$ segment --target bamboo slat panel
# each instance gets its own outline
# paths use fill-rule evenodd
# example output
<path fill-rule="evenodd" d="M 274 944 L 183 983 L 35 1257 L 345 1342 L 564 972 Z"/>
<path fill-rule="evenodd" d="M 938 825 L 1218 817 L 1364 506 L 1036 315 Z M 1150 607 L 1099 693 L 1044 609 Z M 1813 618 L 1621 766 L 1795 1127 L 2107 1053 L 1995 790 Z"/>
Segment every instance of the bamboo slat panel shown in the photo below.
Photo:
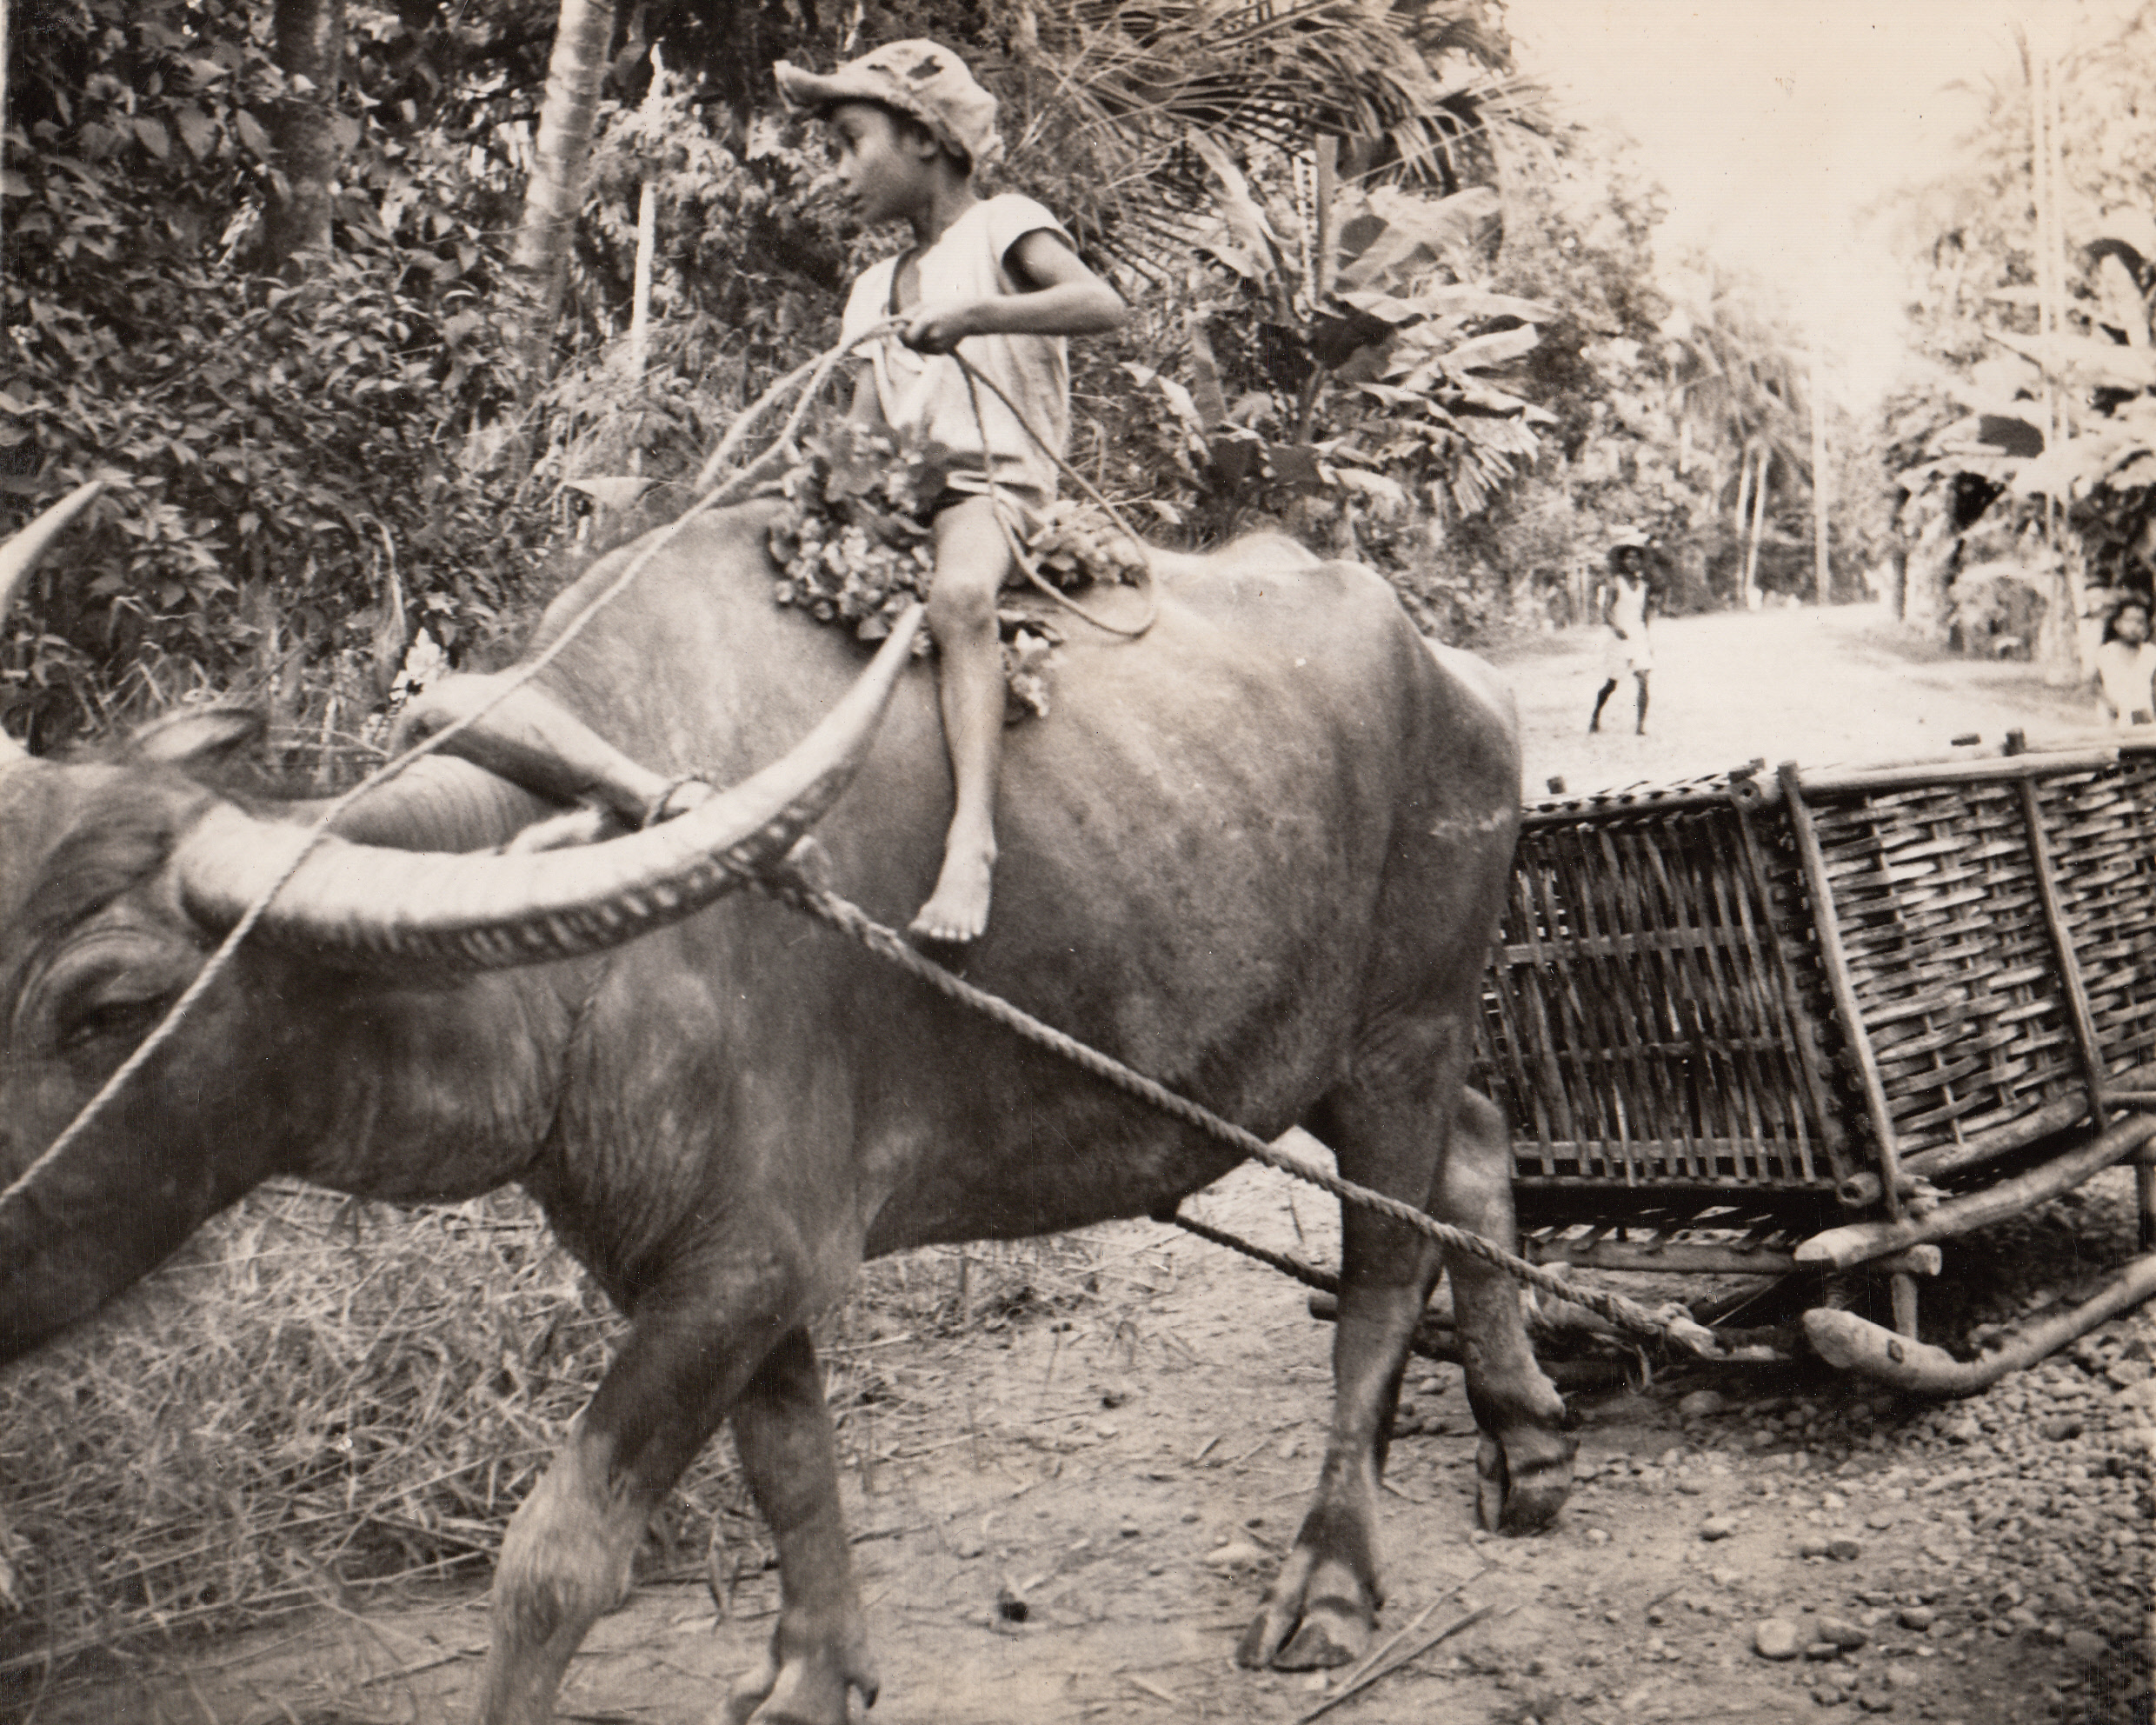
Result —
<path fill-rule="evenodd" d="M 1689 798 L 1674 807 L 1584 809 L 1576 820 L 1540 816 L 1524 835 L 1487 993 L 1479 1078 L 1513 1122 L 1516 1184 L 1554 1188 L 1599 1182 L 1630 1189 L 1643 1202 L 1653 1189 L 1770 1187 L 1816 1193 L 1839 1178 L 1838 1130 L 1820 1076 L 1807 1000 L 1820 990 L 1783 928 L 1793 904 L 1789 863 L 1779 847 L 1747 839 L 1743 816 L 1729 801 Z"/>
<path fill-rule="evenodd" d="M 1806 888 L 1788 808 L 1775 791 L 1708 781 L 1531 809 L 1486 991 L 1477 1080 L 1508 1113 L 1523 1215 L 1555 1206 L 1576 1216 L 1600 1187 L 1612 1220 L 1712 1202 L 1716 1192 L 1772 1208 L 1817 1199 L 1847 1171 L 1880 1168 L 1880 1145 L 1853 1080 L 1860 1036 L 1877 1065 L 1895 1156 L 1963 1142 L 2086 1092 L 2088 1069 L 2055 937 L 2062 933 L 2086 996 L 2099 1070 L 2113 1075 L 2156 1061 L 2156 750 L 1949 769 L 1934 783 L 1899 771 L 1887 784 L 1827 781 L 1804 790 L 1831 902 L 1817 905 Z M 1820 917 L 1831 917 L 1849 972 L 1857 1022 L 1841 1022 L 1821 968 Z M 2033 784 L 2060 930 L 2048 923 L 2023 782 Z"/>
<path fill-rule="evenodd" d="M 2090 1000 L 2106 1071 L 2113 1075 L 2156 1058 L 2156 755 L 2129 755 L 2117 770 L 2047 782 L 2040 789 L 2076 957 Z"/>

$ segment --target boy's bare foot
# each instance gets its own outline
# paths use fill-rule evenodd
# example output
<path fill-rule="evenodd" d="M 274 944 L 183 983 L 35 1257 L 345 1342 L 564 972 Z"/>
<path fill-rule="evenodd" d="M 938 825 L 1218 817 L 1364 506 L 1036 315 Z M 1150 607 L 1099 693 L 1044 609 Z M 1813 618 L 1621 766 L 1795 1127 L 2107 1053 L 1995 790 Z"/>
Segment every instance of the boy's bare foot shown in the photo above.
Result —
<path fill-rule="evenodd" d="M 986 929 L 990 906 L 995 855 L 992 848 L 955 845 L 947 850 L 934 892 L 909 926 L 908 933 L 919 939 L 950 944 L 965 944 L 979 937 Z"/>

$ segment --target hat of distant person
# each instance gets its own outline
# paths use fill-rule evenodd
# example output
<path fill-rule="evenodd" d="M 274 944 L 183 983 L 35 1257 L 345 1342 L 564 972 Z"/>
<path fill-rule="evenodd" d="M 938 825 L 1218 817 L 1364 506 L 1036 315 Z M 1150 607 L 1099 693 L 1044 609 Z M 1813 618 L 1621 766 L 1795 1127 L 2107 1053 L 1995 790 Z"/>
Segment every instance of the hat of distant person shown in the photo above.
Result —
<path fill-rule="evenodd" d="M 1611 556 L 1620 549 L 1631 549 L 1644 551 L 1650 548 L 1647 536 L 1635 529 L 1626 529 L 1619 531 L 1610 539 L 1607 549 Z"/>
<path fill-rule="evenodd" d="M 891 108 L 918 121 L 942 147 L 975 168 L 988 166 L 1000 157 L 1003 147 L 995 130 L 996 99 L 980 85 L 959 55 L 937 42 L 915 37 L 886 43 L 827 74 L 814 74 L 782 59 L 773 69 L 780 92 L 790 105 L 820 113 L 847 102 L 868 102 Z"/>

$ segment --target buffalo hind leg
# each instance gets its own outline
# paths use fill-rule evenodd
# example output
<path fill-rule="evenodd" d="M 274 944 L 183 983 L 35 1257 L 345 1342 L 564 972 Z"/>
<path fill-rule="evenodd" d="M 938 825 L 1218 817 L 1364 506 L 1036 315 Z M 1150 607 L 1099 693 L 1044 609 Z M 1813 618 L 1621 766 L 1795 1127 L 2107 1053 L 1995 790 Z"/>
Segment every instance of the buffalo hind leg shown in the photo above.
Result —
<path fill-rule="evenodd" d="M 1333 1350 L 1334 1395 L 1331 1428 L 1318 1486 L 1288 1557 L 1237 1651 L 1244 1666 L 1306 1669 L 1349 1664 L 1366 1649 L 1381 1600 L 1375 1544 L 1379 1483 L 1410 1340 L 1442 1263 L 1435 1246 L 1404 1225 L 1354 1205 L 1343 1204 L 1341 1288 Z M 1418 1026 L 1406 1034 L 1414 1048 L 1374 1062 L 1375 1076 L 1360 1076 L 1331 1096 L 1313 1126 L 1334 1146 L 1342 1176 L 1412 1202 L 1427 1195 L 1447 1129 L 1460 1064 Z"/>
<path fill-rule="evenodd" d="M 1463 1252 L 1447 1254 L 1456 1329 L 1463 1345 L 1467 1395 L 1479 1429 L 1477 1515 L 1485 1529 L 1514 1534 L 1536 1532 L 1550 1524 L 1568 1497 L 1576 1440 L 1567 1433 L 1564 1402 L 1534 1359 L 1522 1324 L 1519 1285 L 1505 1272 Z M 1486 1097 L 1463 1089 L 1450 1152 L 1441 1169 L 1434 1213 L 1509 1250 L 1517 1250 L 1508 1144 L 1502 1115 Z"/>
<path fill-rule="evenodd" d="M 780 1341 L 734 1407 L 730 1415 L 741 1467 L 778 1549 L 782 1591 L 781 1609 L 763 1666 L 738 1683 L 723 1715 L 729 1725 L 845 1725 L 849 1688 L 873 1704 L 879 1685 L 868 1660 L 865 1621 L 853 1577 L 848 1536 L 841 1512 L 834 1441 L 818 1363 L 807 1330 L 797 1329 Z"/>
<path fill-rule="evenodd" d="M 713 1430 L 753 1361 L 729 1360 L 722 1331 L 707 1324 L 640 1319 L 562 1449 L 510 1522 L 497 1564 L 491 1604 L 491 1642 L 482 1683 L 482 1725 L 547 1725 L 565 1668 L 592 1624 L 627 1596 L 633 1559 L 652 1513 Z"/>
<path fill-rule="evenodd" d="M 1377 1493 L 1410 1340 L 1443 1262 L 1427 1238 L 1353 1205 L 1343 1205 L 1341 1286 L 1334 1347 L 1335 1395 L 1332 1428 L 1317 1492 L 1276 1581 L 1237 1651 L 1241 1664 L 1296 1669 L 1348 1664 L 1366 1649 L 1381 1597 L 1376 1563 Z M 1460 1058 L 1431 1049 L 1427 1088 L 1403 1083 L 1392 1094 L 1365 1080 L 1329 1099 L 1324 1121 L 1347 1177 L 1397 1195 L 1423 1187 L 1431 1214 L 1513 1248 L 1508 1149 L 1501 1119 L 1488 1102 L 1459 1088 Z M 1481 1513 L 1511 1531 L 1527 1531 L 1554 1515 L 1568 1489 L 1572 1441 L 1561 1435 L 1564 1403 L 1534 1361 L 1510 1280 L 1475 1259 L 1453 1265 L 1459 1329 L 1467 1347 L 1469 1395 L 1485 1438 Z M 1431 1120 L 1447 1122 L 1433 1159 L 1427 1137 Z"/>

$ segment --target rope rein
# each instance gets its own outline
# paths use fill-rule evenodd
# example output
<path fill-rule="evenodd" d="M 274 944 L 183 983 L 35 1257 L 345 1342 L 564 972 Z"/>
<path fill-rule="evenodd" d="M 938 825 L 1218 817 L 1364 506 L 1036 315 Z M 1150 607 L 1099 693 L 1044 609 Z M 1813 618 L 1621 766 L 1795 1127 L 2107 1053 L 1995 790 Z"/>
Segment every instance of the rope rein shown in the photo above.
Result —
<path fill-rule="evenodd" d="M 895 322 L 880 324 L 828 350 L 775 383 L 736 420 L 698 477 L 702 494 L 675 521 L 660 529 L 545 649 L 516 669 L 480 704 L 380 766 L 331 803 L 314 822 L 289 862 L 250 905 L 156 1027 L 92 1096 L 53 1142 L 0 1192 L 0 1206 L 23 1197 L 48 1169 L 76 1144 L 119 1093 L 171 1037 L 231 962 L 240 944 L 347 809 L 473 725 L 544 670 L 603 609 L 627 590 L 665 546 L 702 513 L 736 501 L 762 479 L 761 467 L 775 454 L 797 453 L 794 439 L 816 394 L 839 362 L 853 350 L 891 333 Z M 711 482 L 720 466 L 754 424 L 805 376 L 810 385 L 769 450 L 717 484 Z"/>
<path fill-rule="evenodd" d="M 1437 1220 L 1410 1203 L 1354 1182 L 1274 1145 L 992 994 L 968 982 L 914 949 L 898 932 L 873 920 L 862 909 L 834 893 L 801 882 L 747 876 L 750 888 L 835 929 L 945 996 L 1075 1064 L 1082 1069 L 1234 1149 L 1241 1156 L 1323 1189 L 1337 1198 L 1401 1222 L 1451 1252 L 1465 1253 L 1554 1297 L 1584 1307 L 1627 1333 L 1658 1340 L 1675 1336 L 1695 1347 L 1703 1337 L 1710 1352 L 1720 1352 L 1704 1326 L 1660 1319 L 1621 1295 L 1575 1287 L 1565 1279 L 1502 1249 L 1482 1236 Z M 1308 1276 L 1284 1263 L 1276 1266 L 1301 1281 Z"/>
<path fill-rule="evenodd" d="M 86 1131 L 123 1088 L 174 1035 L 277 896 L 345 810 L 471 726 L 545 669 L 697 516 L 740 497 L 766 476 L 774 456 L 799 458 L 795 436 L 837 365 L 858 347 L 895 336 L 901 321 L 882 322 L 782 376 L 737 418 L 696 477 L 697 497 L 670 523 L 656 531 L 546 648 L 507 676 L 487 700 L 376 769 L 320 814 L 286 868 L 250 905 L 163 1018 L 48 1147 L 0 1193 L 0 1206 L 19 1199 Z M 1678 1340 L 1695 1351 L 1718 1352 L 1710 1331 L 1685 1319 L 1664 1322 L 1621 1295 L 1580 1288 L 1473 1233 L 1439 1221 L 1411 1204 L 1354 1182 L 1293 1155 L 935 964 L 850 901 L 800 881 L 744 876 L 746 885 L 845 934 L 933 989 L 1253 1160 L 1407 1227 L 1451 1253 L 1465 1253 L 1553 1297 L 1586 1308 L 1621 1330 L 1647 1338 Z M 1136 629 L 1120 628 L 1092 616 L 1040 576 L 1013 531 L 994 477 L 978 389 L 983 384 L 1002 402 L 1031 438 L 1102 507 L 1144 555 L 1147 548 L 1113 503 L 1048 444 L 997 384 L 955 352 L 981 430 L 989 494 L 1017 564 L 1035 584 L 1089 623 L 1125 637 L 1143 635 L 1158 617 L 1158 591 L 1148 561 L 1148 616 Z M 717 476 L 756 423 L 797 386 L 802 396 L 769 447 L 721 482 Z M 1247 1252 L 1311 1286 L 1337 1291 L 1336 1279 L 1176 1214 L 1169 1218 L 1190 1232 Z M 572 1026 L 571 1042 L 604 981 L 604 968 Z"/>
<path fill-rule="evenodd" d="M 954 348 L 948 356 L 956 363 L 964 379 L 983 446 L 983 468 L 995 517 L 1015 563 L 1035 588 L 1088 624 L 1116 636 L 1135 640 L 1148 633 L 1158 620 L 1158 587 L 1147 543 L 1133 530 L 1119 510 L 1043 438 L 992 377 L 986 376 Z M 988 434 L 979 392 L 982 384 L 996 396 L 1033 441 L 1054 461 L 1060 470 L 1085 488 L 1137 549 L 1145 563 L 1147 612 L 1142 622 L 1130 628 L 1109 623 L 1079 604 L 1039 573 L 1038 563 L 1019 537 L 1008 516 L 1012 509 L 1001 492 L 987 450 Z"/>

